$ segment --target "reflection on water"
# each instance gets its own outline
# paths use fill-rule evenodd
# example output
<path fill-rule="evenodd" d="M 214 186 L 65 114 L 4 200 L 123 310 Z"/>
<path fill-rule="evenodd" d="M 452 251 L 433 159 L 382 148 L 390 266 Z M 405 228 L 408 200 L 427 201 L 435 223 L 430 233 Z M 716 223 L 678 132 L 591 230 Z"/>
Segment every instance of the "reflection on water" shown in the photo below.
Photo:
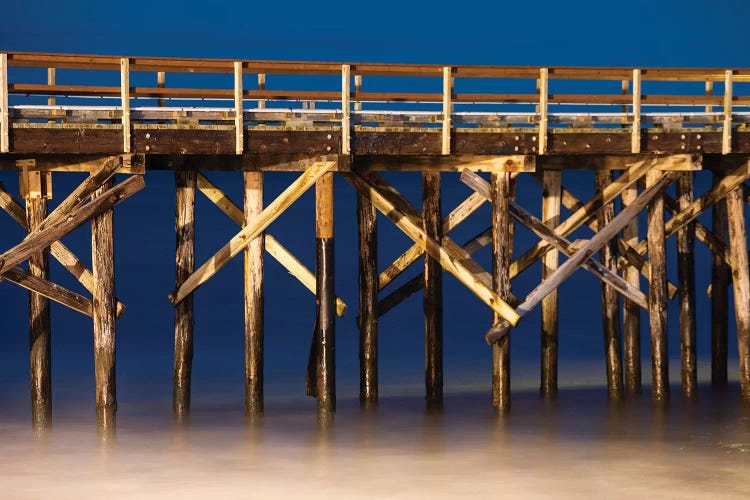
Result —
<path fill-rule="evenodd" d="M 750 498 L 750 407 L 739 402 L 736 387 L 723 396 L 703 388 L 695 405 L 676 397 L 668 409 L 653 407 L 648 397 L 618 405 L 608 404 L 603 389 L 562 389 L 558 403 L 542 402 L 534 391 L 514 393 L 512 414 L 499 416 L 490 409 L 486 394 L 449 395 L 442 414 L 426 414 L 421 397 L 384 399 L 376 411 L 362 411 L 356 401 L 342 400 L 333 431 L 318 430 L 313 401 L 279 402 L 268 404 L 265 420 L 249 425 L 235 406 L 195 406 L 188 424 L 174 425 L 168 403 L 120 404 L 116 439 L 103 446 L 96 437 L 94 411 L 67 408 L 56 412 L 53 431 L 36 440 L 24 412 L 3 408 L 0 426 L 0 490 L 3 498 L 204 498 L 219 495 L 235 497 L 378 498 L 521 498 L 586 497 L 631 498 L 655 493 L 678 498 Z"/>

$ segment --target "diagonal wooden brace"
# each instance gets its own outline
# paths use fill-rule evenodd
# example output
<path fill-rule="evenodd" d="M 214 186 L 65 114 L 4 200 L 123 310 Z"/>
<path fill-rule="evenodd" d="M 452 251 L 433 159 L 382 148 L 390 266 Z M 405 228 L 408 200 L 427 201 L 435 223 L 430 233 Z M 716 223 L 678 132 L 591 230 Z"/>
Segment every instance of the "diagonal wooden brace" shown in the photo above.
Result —
<path fill-rule="evenodd" d="M 201 285 L 207 281 L 230 260 L 245 248 L 251 241 L 261 233 L 324 174 L 336 167 L 337 162 L 319 162 L 310 167 L 259 214 L 256 218 L 233 237 L 215 254 L 192 274 L 187 279 L 178 290 L 168 296 L 172 304 L 176 305 Z"/>
<path fill-rule="evenodd" d="M 569 257 L 577 253 L 573 243 L 558 234 L 551 228 L 535 217 L 511 199 L 509 203 L 509 210 L 512 216 L 529 229 Z M 582 262 L 582 266 L 603 281 L 607 283 L 624 296 L 628 298 L 643 308 L 648 310 L 648 301 L 646 295 L 596 260 L 590 256 Z M 461 181 L 487 199 L 490 199 L 490 184 L 477 174 L 470 171 L 464 171 L 461 176 Z"/>
<path fill-rule="evenodd" d="M 24 270 L 18 267 L 12 267 L 4 273 L 0 279 L 4 279 L 47 298 L 71 309 L 87 316 L 92 317 L 93 306 L 92 300 L 73 292 L 42 278 L 35 276 Z"/>
<path fill-rule="evenodd" d="M 94 284 L 93 276 L 90 270 L 60 241 L 55 241 L 50 246 L 50 254 L 69 272 L 83 285 L 86 290 L 92 293 Z M 0 208 L 7 213 L 23 227 L 28 231 L 28 225 L 26 220 L 24 207 L 9 193 L 4 188 L 0 182 Z M 125 310 L 125 306 L 121 301 L 117 300 L 116 315 L 118 319 Z M 9 277 L 8 281 L 13 281 Z"/>
<path fill-rule="evenodd" d="M 380 177 L 372 174 L 365 176 L 355 173 L 341 174 L 361 193 L 369 198 L 376 208 L 393 221 L 403 232 L 424 249 L 427 254 L 439 261 L 443 268 L 452 274 L 499 315 L 511 324 L 516 325 L 520 317 L 511 306 L 491 290 L 491 276 L 485 271 L 460 247 L 447 237 L 443 238 L 443 245 L 428 237 L 422 228 L 421 219 L 416 209 Z"/>
<path fill-rule="evenodd" d="M 614 218 L 608 225 L 603 228 L 544 281 L 527 295 L 526 299 L 520 304 L 516 310 L 520 317 L 525 315 L 540 303 L 544 297 L 557 288 L 569 277 L 593 254 L 609 242 L 612 238 L 647 206 L 650 201 L 678 177 L 679 172 L 669 172 L 661 176 L 658 182 L 648 188 Z M 499 321 L 487 333 L 485 337 L 489 344 L 495 343 L 509 332 L 511 324 L 505 321 Z"/>
<path fill-rule="evenodd" d="M 143 188 L 145 184 L 142 176 L 133 176 L 102 194 L 90 202 L 69 212 L 65 218 L 38 231 L 32 233 L 33 237 L 28 237 L 18 244 L 0 255 L 0 274 L 3 274 L 33 254 L 42 251 L 77 227 L 103 212 L 110 209 L 120 202 L 126 199 Z"/>
<path fill-rule="evenodd" d="M 630 263 L 646 280 L 650 280 L 650 263 L 642 256 L 629 244 L 622 237 L 618 236 L 614 239 L 622 258 Z M 584 206 L 572 193 L 561 186 L 562 202 L 572 213 Z M 668 281 L 667 286 L 668 297 L 671 299 L 676 296 L 678 289 L 674 284 Z M 585 222 L 595 233 L 599 230 L 598 220 L 594 217 Z M 537 181 L 541 183 L 541 181 L 537 176 L 533 176 Z M 659 168 L 658 164 L 655 168 Z"/>
<path fill-rule="evenodd" d="M 306 287 L 310 291 L 314 294 L 316 293 L 316 276 L 273 236 L 266 232 L 264 236 L 264 249 Z M 202 193 L 237 224 L 242 227 L 245 221 L 243 210 L 237 205 L 219 188 L 200 172 L 197 172 L 197 188 Z M 336 297 L 336 313 L 339 317 L 343 316 L 348 306 L 341 298 Z"/>
<path fill-rule="evenodd" d="M 561 236 L 566 237 L 579 227 L 595 218 L 598 209 L 611 202 L 627 188 L 641 178 L 653 167 L 659 163 L 657 157 L 637 162 L 620 176 L 620 177 L 576 211 L 555 228 L 555 232 Z M 541 241 L 511 264 L 510 273 L 511 279 L 530 266 L 552 248 L 552 245 L 545 241 Z"/>
<path fill-rule="evenodd" d="M 717 183 L 714 187 L 701 197 L 696 199 L 686 208 L 667 221 L 665 225 L 665 236 L 667 239 L 692 221 L 707 209 L 723 199 L 735 189 L 741 186 L 746 179 L 750 178 L 750 161 L 748 161 L 734 169 Z M 647 251 L 647 240 L 642 240 L 634 248 L 640 255 L 644 255 Z M 620 260 L 618 263 L 618 269 L 622 269 L 626 267 L 627 263 Z"/>

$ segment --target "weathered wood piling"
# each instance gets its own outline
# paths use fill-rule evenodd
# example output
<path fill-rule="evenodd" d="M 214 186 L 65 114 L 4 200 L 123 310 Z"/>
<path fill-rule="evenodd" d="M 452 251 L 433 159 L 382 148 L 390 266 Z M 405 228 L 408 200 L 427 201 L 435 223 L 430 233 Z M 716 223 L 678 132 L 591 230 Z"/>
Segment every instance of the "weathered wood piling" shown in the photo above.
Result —
<path fill-rule="evenodd" d="M 540 396 L 554 399 L 558 390 L 558 344 L 562 342 L 558 290 L 580 268 L 600 279 L 607 396 L 614 401 L 641 393 L 641 309 L 648 313 L 654 401 L 669 402 L 668 307 L 678 310 L 681 376 L 682 396 L 693 399 L 698 387 L 697 347 L 700 343 L 696 264 L 696 241 L 711 250 L 711 379 L 713 387 L 727 387 L 731 280 L 741 396 L 750 400 L 750 295 L 745 208 L 750 192 L 750 130 L 745 125 L 750 98 L 731 89 L 748 70 L 499 67 L 270 62 L 6 53 L 0 54 L 0 169 L 21 172 L 20 201 L 0 185 L 0 207 L 25 229 L 27 237 L 0 253 L 0 278 L 29 290 L 31 410 L 34 429 L 43 430 L 51 423 L 50 307 L 53 301 L 93 319 L 96 418 L 103 438 L 114 436 L 116 408 L 115 320 L 125 309 L 115 296 L 113 207 L 143 188 L 148 170 L 175 170 L 175 290 L 168 296 L 175 309 L 173 410 L 179 420 L 190 415 L 194 292 L 241 252 L 244 256 L 245 414 L 253 420 L 264 413 L 264 259 L 266 251 L 315 296 L 315 317 L 308 366 L 307 392 L 316 398 L 319 422 L 330 424 L 336 411 L 335 348 L 336 316 L 345 314 L 346 302 L 335 295 L 334 175 L 348 181 L 357 192 L 358 262 L 359 401 L 364 408 L 376 405 L 379 393 L 378 360 L 379 319 L 423 289 L 425 401 L 429 410 L 443 407 L 443 303 L 443 271 L 451 274 L 493 312 L 484 337 L 492 349 L 491 404 L 501 413 L 511 409 L 510 337 L 534 308 L 541 307 Z M 268 231 L 270 224 L 315 185 L 315 270 L 311 270 Z M 237 225 L 239 230 L 205 261 L 195 266 L 195 197 L 198 190 Z M 364 76 L 441 78 L 442 93 L 363 92 Z M 414 243 L 383 270 L 378 269 L 377 210 Z M 454 80 L 474 78 L 536 80 L 528 94 L 458 93 Z M 55 68 L 120 71 L 119 87 L 59 85 Z M 613 95 L 549 94 L 549 79 L 618 81 L 621 92 Z M 288 74 L 341 76 L 341 89 L 294 91 L 273 89 L 273 79 Z M 233 83 L 232 89 L 169 88 L 166 72 L 225 74 Z M 643 95 L 642 80 L 706 81 L 707 94 Z M 422 208 L 416 208 L 379 171 L 413 172 L 421 176 Z M 48 212 L 52 172 L 88 172 L 88 177 Z M 91 271 L 59 240 L 91 220 Z M 458 172 L 472 193 L 443 218 L 441 190 L 450 178 L 442 172 Z M 515 183 L 530 177 L 542 185 L 541 220 L 515 200 Z M 489 202 L 490 225 L 460 246 L 450 233 Z M 562 182 L 567 169 L 592 170 L 595 195 L 580 201 Z M 238 205 L 205 176 L 212 169 L 240 174 L 244 201 Z M 264 178 L 276 171 L 302 173 L 270 203 L 264 204 Z M 50 281 L 48 259 L 55 258 L 91 295 L 91 299 Z M 9 81 L 9 66 L 47 68 L 47 84 Z M 524 297 L 513 295 L 513 280 L 540 261 L 542 278 Z M 120 97 L 115 110 L 68 104 L 68 97 Z M 540 240 L 514 258 L 515 222 L 530 230 Z M 227 100 L 226 109 L 170 106 L 170 99 Z M 613 113 L 558 113 L 560 104 L 611 106 Z M 130 86 L 130 71 L 156 73 L 156 88 Z M 677 249 L 677 285 L 666 279 L 671 236 Z M 678 105 L 689 110 L 659 114 L 641 110 L 641 104 Z M 702 168 L 713 174 L 713 186 L 700 197 L 695 191 Z M 471 255 L 490 245 L 492 269 L 486 270 Z M 430 111 L 389 108 L 396 101 L 430 105 Z M 422 268 L 398 287 L 390 284 L 417 262 Z M 48 106 L 18 105 L 28 96 L 46 97 Z M 506 113 L 507 104 L 524 104 L 534 111 Z M 129 106 L 132 99 L 153 99 L 158 106 Z M 713 211 L 710 230 L 697 218 L 708 210 Z M 723 82 L 723 95 L 713 95 L 713 82 Z M 639 230 L 638 215 L 647 212 L 647 227 Z M 708 120 L 705 115 L 723 104 L 723 111 Z M 115 185 L 115 173 L 131 177 Z M 578 230 L 592 233 L 572 242 Z M 489 113 L 476 104 L 499 106 Z M 675 183 L 675 199 L 664 191 Z"/>

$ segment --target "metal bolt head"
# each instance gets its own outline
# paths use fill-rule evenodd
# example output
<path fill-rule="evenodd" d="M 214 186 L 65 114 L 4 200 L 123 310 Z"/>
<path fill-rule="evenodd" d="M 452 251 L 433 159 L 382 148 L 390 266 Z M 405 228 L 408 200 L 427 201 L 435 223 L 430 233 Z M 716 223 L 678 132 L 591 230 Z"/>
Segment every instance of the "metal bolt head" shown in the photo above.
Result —
<path fill-rule="evenodd" d="M 146 145 L 145 148 L 146 151 L 149 151 L 150 150 L 150 146 Z"/>
<path fill-rule="evenodd" d="M 700 140 L 701 139 L 701 135 L 699 134 L 697 134 L 696 137 L 696 139 Z"/>
<path fill-rule="evenodd" d="M 519 147 L 517 146 L 515 146 L 514 149 L 514 151 L 517 151 L 515 152 L 519 151 Z"/>
<path fill-rule="evenodd" d="M 145 137 L 146 139 L 150 139 L 151 135 L 150 137 L 150 133 L 146 133 Z"/>
<path fill-rule="evenodd" d="M 331 134 L 327 134 L 327 138 L 328 140 L 332 139 L 332 135 Z"/>
<path fill-rule="evenodd" d="M 331 151 L 331 146 L 327 146 L 326 149 L 326 151 Z"/>
<path fill-rule="evenodd" d="M 514 138 L 515 141 L 519 141 L 520 138 L 517 134 Z"/>

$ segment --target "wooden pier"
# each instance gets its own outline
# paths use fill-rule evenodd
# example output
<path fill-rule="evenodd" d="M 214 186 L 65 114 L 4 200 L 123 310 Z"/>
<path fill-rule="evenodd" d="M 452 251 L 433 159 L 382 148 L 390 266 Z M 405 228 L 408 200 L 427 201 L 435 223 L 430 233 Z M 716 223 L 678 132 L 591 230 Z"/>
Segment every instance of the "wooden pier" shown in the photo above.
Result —
<path fill-rule="evenodd" d="M 143 188 L 150 170 L 174 170 L 176 191 L 176 285 L 168 294 L 175 312 L 174 411 L 179 418 L 189 414 L 193 337 L 193 292 L 241 252 L 245 260 L 245 413 L 253 419 L 263 414 L 263 261 L 267 252 L 314 294 L 317 312 L 309 355 L 307 393 L 317 399 L 320 422 L 332 422 L 336 408 L 335 350 L 336 318 L 355 306 L 360 335 L 360 400 L 365 407 L 378 404 L 378 319 L 409 296 L 424 290 L 426 404 L 439 409 L 443 402 L 443 272 L 450 272 L 495 315 L 475 337 L 485 336 L 493 360 L 491 403 L 502 412 L 511 409 L 511 332 L 533 308 L 541 307 L 541 396 L 554 399 L 558 384 L 558 287 L 580 267 L 601 279 L 602 335 L 608 398 L 615 400 L 641 393 L 640 324 L 649 325 L 653 400 L 668 401 L 667 302 L 679 301 L 682 394 L 693 397 L 697 386 L 695 241 L 711 250 L 711 381 L 717 388 L 727 384 L 728 310 L 733 309 L 736 323 L 741 396 L 750 400 L 750 279 L 744 206 L 750 195 L 750 69 L 726 69 L 459 66 L 198 59 L 9 52 L 0 54 L 0 170 L 17 171 L 20 179 L 18 197 L 10 184 L 0 187 L 0 207 L 29 232 L 21 242 L 6 241 L 0 256 L 0 279 L 29 289 L 31 387 L 34 426 L 43 430 L 51 421 L 50 300 L 93 318 L 97 417 L 104 436 L 114 433 L 116 408 L 115 355 L 116 319 L 125 312 L 127 297 L 115 296 L 113 209 Z M 356 190 L 359 249 L 359 298 L 336 297 L 333 176 L 342 176 Z M 274 219 L 315 186 L 316 263 L 302 263 L 271 234 Z M 211 199 L 239 228 L 206 262 L 195 262 L 195 193 Z M 384 270 L 377 269 L 379 211 L 415 243 Z M 423 203 L 420 211 L 380 175 L 381 170 L 421 173 Z M 61 241 L 70 230 L 91 221 L 93 267 L 89 270 Z M 474 192 L 444 217 L 441 194 L 442 172 L 456 172 Z M 466 242 L 455 242 L 449 233 L 487 202 L 492 214 L 487 229 Z M 526 175 L 542 185 L 541 219 L 515 201 L 516 183 Z M 242 172 L 245 200 L 233 202 L 208 177 L 217 170 Z M 592 170 L 593 198 L 583 201 L 565 187 L 565 170 Z M 285 191 L 264 207 L 264 177 L 280 171 L 301 172 Z M 48 276 L 50 255 L 76 277 L 89 296 L 59 287 Z M 513 295 L 512 279 L 541 259 L 540 283 L 525 296 Z M 53 179 L 65 172 L 87 172 L 91 175 L 69 194 L 53 193 Z M 526 227 L 539 237 L 537 245 L 513 255 L 514 223 Z M 388 285 L 415 262 L 424 272 L 393 291 Z M 223 75 L 225 84 L 204 88 L 189 81 L 201 73 Z M 483 269 L 471 255 L 489 244 L 493 254 L 491 270 Z M 696 193 L 696 176 L 712 175 L 712 188 Z M 671 236 L 677 246 L 677 261 L 668 263 L 666 246 Z M 592 231 L 589 239 L 569 239 L 572 233 L 585 225 Z M 677 265 L 678 283 L 668 282 L 666 268 Z M 711 228 L 697 219 L 710 209 Z M 646 211 L 647 228 L 638 227 L 638 214 Z M 572 213 L 563 221 L 561 207 Z"/>

